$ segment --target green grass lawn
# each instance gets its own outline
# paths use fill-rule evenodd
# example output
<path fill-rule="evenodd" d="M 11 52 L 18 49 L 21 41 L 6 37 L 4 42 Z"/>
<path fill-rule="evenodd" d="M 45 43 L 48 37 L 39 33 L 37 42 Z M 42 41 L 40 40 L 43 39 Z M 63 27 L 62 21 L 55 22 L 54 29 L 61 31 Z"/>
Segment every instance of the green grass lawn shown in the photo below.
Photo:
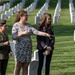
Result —
<path fill-rule="evenodd" d="M 62 6 L 60 14 L 61 15 L 59 20 L 57 24 L 52 24 L 54 28 L 55 38 L 56 39 L 55 44 L 55 48 L 54 50 L 52 59 L 50 69 L 51 67 L 51 75 L 75 75 L 75 44 L 73 36 L 74 31 L 75 27 L 75 24 L 71 24 L 70 22 L 70 18 L 69 9 L 68 0 L 62 0 Z M 35 27 L 37 26 L 34 24 L 34 18 L 37 12 L 39 11 L 40 7 L 44 4 L 45 0 L 40 0 L 39 4 L 35 10 L 31 13 L 30 13 L 28 21 L 30 23 Z M 9 62 L 7 69 L 7 74 L 5 75 L 13 75 L 14 67 L 15 66 L 14 61 L 14 57 L 12 57 L 14 56 L 10 57 Z M 9 36 L 10 40 L 12 40 L 11 33 L 11 29 L 13 25 L 15 17 L 15 15 L 14 15 L 9 19 L 8 18 L 7 23 L 9 26 L 7 33 Z M 58 0 L 49 0 L 51 1 L 50 3 L 49 10 L 47 12 L 51 13 L 53 18 L 54 11 L 57 1 Z M 32 35 L 31 38 L 32 38 L 33 46 L 33 51 L 36 50 L 36 44 L 37 44 L 36 40 L 36 36 L 34 35 Z M 27 2 L 27 7 L 29 3 L 30 6 L 30 2 Z M 43 75 L 45 75 L 44 73 L 43 71 Z"/>

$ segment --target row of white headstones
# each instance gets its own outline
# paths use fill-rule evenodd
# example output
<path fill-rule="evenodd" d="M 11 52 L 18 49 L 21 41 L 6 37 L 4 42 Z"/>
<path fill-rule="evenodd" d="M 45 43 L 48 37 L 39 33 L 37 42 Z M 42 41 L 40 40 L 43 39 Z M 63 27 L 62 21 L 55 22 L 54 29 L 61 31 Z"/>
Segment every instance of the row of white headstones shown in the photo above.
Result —
<path fill-rule="evenodd" d="M 48 9 L 50 0 L 46 0 L 46 1 L 39 11 L 38 12 L 35 17 L 35 24 L 38 25 L 38 23 L 40 19 L 40 18 Z"/>
<path fill-rule="evenodd" d="M 9 16 L 11 16 L 22 8 L 22 3 L 20 1 L 20 3 L 13 7 L 9 9 L 3 13 L 1 15 L 0 19 L 7 19 L 11 17 Z"/>
<path fill-rule="evenodd" d="M 58 21 L 60 17 L 61 5 L 61 0 L 58 0 L 56 7 L 54 12 L 53 21 L 54 24 L 58 23 Z M 41 8 L 35 17 L 35 24 L 38 24 L 39 20 L 43 13 L 44 13 L 48 10 L 48 6 L 49 6 L 47 2 L 47 0 L 45 3 Z M 73 2 L 73 0 L 69 0 L 69 7 L 71 20 L 71 23 L 74 23 L 75 21 L 75 12 Z"/>
<path fill-rule="evenodd" d="M 15 6 L 13 8 L 9 9 L 10 8 L 10 3 L 12 3 L 13 4 L 13 2 L 15 2 L 15 0 L 10 0 L 11 2 L 10 3 L 7 3 L 2 6 L 0 6 L 0 13 L 1 11 L 5 11 L 5 13 L 1 15 L 1 19 L 3 19 L 4 15 L 6 15 L 6 13 L 9 13 L 9 15 L 8 16 L 13 15 L 15 11 L 15 13 L 19 10 L 25 5 L 26 0 L 22 0 L 23 1 Z M 49 7 L 49 2 L 50 2 L 50 0 L 46 0 L 46 2 L 44 3 L 44 5 L 41 7 L 41 9 L 38 11 L 38 13 L 36 14 L 36 16 L 35 16 L 35 24 L 38 24 L 40 18 L 44 12 L 45 13 L 48 10 L 48 7 Z M 58 23 L 58 20 L 60 16 L 60 11 L 61 11 L 61 0 L 58 0 L 54 13 L 54 16 L 53 16 L 53 23 Z M 69 0 L 70 19 L 71 18 L 71 23 L 74 23 L 75 22 L 75 10 L 74 10 L 73 0 Z M 34 2 L 28 7 L 25 10 L 28 12 L 28 14 L 35 9 L 38 2 L 38 0 L 34 0 Z M 6 10 L 9 9 L 8 11 L 5 11 Z M 14 1 L 12 2 L 12 1 Z"/>
<path fill-rule="evenodd" d="M 33 4 L 32 2 L 27 8 L 23 9 L 26 10 L 29 15 L 30 13 L 31 12 L 36 8 L 38 1 L 39 0 L 34 0 Z"/>
<path fill-rule="evenodd" d="M 47 11 L 49 6 L 50 0 L 46 0 L 46 1 L 39 11 L 38 12 L 35 17 L 35 24 L 38 25 L 38 23 L 40 19 L 40 18 L 43 14 L 44 13 Z M 57 23 L 60 16 L 61 6 L 61 0 L 58 0 L 55 10 L 53 18 L 53 23 Z"/>
<path fill-rule="evenodd" d="M 6 3 L 0 6 L 0 12 L 2 12 L 9 9 L 10 7 L 10 3 Z"/>
<path fill-rule="evenodd" d="M 19 3 L 15 6 L 11 8 L 3 13 L 1 15 L 0 19 L 7 19 L 11 17 L 11 16 L 17 12 L 23 7 L 23 3 L 21 2 Z M 30 4 L 32 5 L 29 6 L 25 9 L 23 10 L 25 10 L 29 13 L 28 14 L 35 9 L 38 2 L 38 0 L 34 0 L 34 2 Z M 9 4 L 8 3 L 8 5 L 9 5 Z M 5 5 L 5 7 L 6 7 L 6 6 Z M 6 9 L 5 8 L 5 10 L 6 10 Z"/>
<path fill-rule="evenodd" d="M 11 16 L 22 8 L 23 6 L 22 2 L 21 2 L 15 6 L 12 8 L 11 8 L 3 13 L 1 15 L 0 19 L 7 19 L 11 17 L 9 16 Z M 37 24 L 39 20 L 38 21 L 38 16 L 40 20 L 41 15 L 45 12 L 46 12 L 47 9 L 48 11 L 49 1 L 50 0 L 46 0 L 46 1 L 42 7 L 41 8 L 39 12 L 38 12 L 36 17 L 35 18 L 35 23 Z M 33 4 L 32 2 L 30 6 L 25 9 L 28 13 L 28 14 L 34 10 L 35 9 L 38 2 L 38 0 L 34 0 Z M 10 5 L 9 3 L 8 5 Z M 6 10 L 5 8 L 4 10 Z M 6 6 L 5 5 L 5 7 L 6 7 Z"/>
<path fill-rule="evenodd" d="M 22 0 L 23 1 L 16 5 L 16 6 L 13 7 L 13 8 L 10 8 L 10 3 L 7 3 L 2 6 L 0 6 L 0 12 L 5 11 L 6 12 L 1 14 L 1 16 L 0 19 L 7 19 L 7 18 L 10 18 L 11 15 L 12 15 L 21 9 L 25 5 L 26 0 Z M 34 21 L 36 25 L 37 25 L 40 19 L 40 17 L 42 16 L 43 13 L 45 13 L 48 10 L 48 7 L 49 7 L 49 2 L 50 2 L 50 0 L 46 0 L 46 2 L 44 3 L 44 5 L 41 7 L 41 9 L 38 11 L 38 13 L 36 14 L 35 19 Z M 54 10 L 53 23 L 58 23 L 58 20 L 60 16 L 60 11 L 61 11 L 61 0 L 58 0 L 57 5 L 56 5 L 55 11 Z M 73 0 L 69 0 L 69 10 L 70 10 L 71 23 L 74 23 L 75 22 L 75 10 L 74 10 Z M 25 9 L 28 12 L 28 14 L 35 9 L 38 2 L 38 0 L 34 0 L 34 2 L 33 3 L 31 3 L 31 5 Z M 13 2 L 12 3 L 12 5 L 15 0 L 12 0 Z M 9 9 L 8 11 L 5 11 L 5 10 Z M 10 0 L 11 1 L 11 0 Z M 24 3 L 24 4 L 23 3 Z M 10 8 L 10 9 L 9 8 Z"/>
<path fill-rule="evenodd" d="M 73 3 L 73 0 L 69 0 L 69 7 L 70 13 L 71 23 L 75 23 L 75 11 Z"/>
<path fill-rule="evenodd" d="M 12 7 L 13 4 L 16 0 L 10 0 L 10 4 Z M 22 0 L 23 1 L 21 1 L 24 7 L 26 0 Z M 39 0 L 35 0 L 33 1 L 37 1 Z"/>
<path fill-rule="evenodd" d="M 54 25 L 56 22 L 57 24 L 60 16 L 61 6 L 61 0 L 58 0 L 55 10 L 53 18 L 53 21 Z M 75 11 L 73 3 L 73 0 L 69 0 L 69 7 L 70 15 L 71 23 L 75 23 Z"/>
<path fill-rule="evenodd" d="M 54 25 L 56 23 L 58 23 L 58 20 L 60 16 L 61 6 L 61 0 L 58 0 L 54 13 L 53 20 Z"/>
<path fill-rule="evenodd" d="M 14 3 L 15 2 L 17 1 L 15 0 L 9 0 L 10 5 L 11 7 Z M 26 0 L 22 0 L 23 1 L 21 1 L 24 7 Z M 3 0 L 0 0 L 0 2 L 3 2 Z"/>

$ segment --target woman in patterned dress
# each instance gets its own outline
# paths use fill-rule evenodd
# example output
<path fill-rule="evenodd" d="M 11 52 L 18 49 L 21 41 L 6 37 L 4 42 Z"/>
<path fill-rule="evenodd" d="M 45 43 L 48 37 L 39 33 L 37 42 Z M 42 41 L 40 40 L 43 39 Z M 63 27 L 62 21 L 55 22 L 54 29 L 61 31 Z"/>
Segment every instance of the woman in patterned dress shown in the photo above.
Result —
<path fill-rule="evenodd" d="M 41 32 L 32 27 L 29 23 L 26 23 L 26 22 L 28 18 L 27 12 L 23 10 L 19 10 L 21 11 L 18 11 L 16 18 L 15 23 L 12 28 L 12 37 L 14 41 L 15 39 L 15 49 L 16 49 L 14 53 L 15 53 L 15 64 L 14 75 L 20 75 L 20 71 L 22 67 L 22 75 L 27 75 L 28 70 L 28 66 L 31 60 L 32 50 L 32 43 L 30 35 L 31 37 L 31 33 L 33 33 L 37 35 L 43 36 L 50 37 L 50 35 L 44 32 Z"/>

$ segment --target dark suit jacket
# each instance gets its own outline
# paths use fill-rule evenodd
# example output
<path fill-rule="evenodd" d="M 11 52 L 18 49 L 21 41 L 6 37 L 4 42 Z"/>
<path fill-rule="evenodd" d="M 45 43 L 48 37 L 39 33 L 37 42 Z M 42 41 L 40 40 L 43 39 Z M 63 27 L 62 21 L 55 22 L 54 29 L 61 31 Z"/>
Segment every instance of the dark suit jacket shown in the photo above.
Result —
<path fill-rule="evenodd" d="M 51 39 L 47 37 L 41 36 L 37 36 L 37 49 L 39 50 L 43 50 L 46 45 L 51 47 L 52 49 L 53 51 L 54 49 L 55 37 L 51 37 Z M 45 31 L 46 32 L 51 35 L 54 35 L 53 29 L 52 25 L 51 27 L 47 27 Z M 44 26 L 41 26 L 39 29 L 39 31 L 43 31 L 44 33 Z"/>
<path fill-rule="evenodd" d="M 9 58 L 9 54 L 10 50 L 11 50 L 9 45 L 5 46 L 4 43 L 5 42 L 9 40 L 7 35 L 0 32 L 0 59 L 8 59 Z"/>

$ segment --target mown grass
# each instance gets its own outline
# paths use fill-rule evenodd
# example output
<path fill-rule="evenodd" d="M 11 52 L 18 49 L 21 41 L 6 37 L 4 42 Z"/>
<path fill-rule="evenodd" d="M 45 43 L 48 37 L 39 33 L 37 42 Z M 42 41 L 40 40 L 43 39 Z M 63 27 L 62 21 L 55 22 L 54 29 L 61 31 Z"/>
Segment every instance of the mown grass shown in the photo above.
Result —
<path fill-rule="evenodd" d="M 70 19 L 69 8 L 68 2 L 69 4 L 68 0 L 63 1 L 63 0 L 62 1 L 62 3 L 61 8 L 62 6 L 60 14 L 61 15 L 59 20 L 58 24 L 54 25 L 56 24 L 53 24 L 54 28 L 55 35 L 56 37 L 55 48 L 54 53 L 52 58 L 51 67 L 51 75 L 75 75 L 75 70 L 74 72 L 75 66 L 75 62 L 74 64 L 75 60 L 74 58 L 75 56 L 75 51 L 74 51 L 75 49 L 74 45 L 73 34 L 75 27 L 75 25 L 70 23 Z M 52 14 L 53 14 L 53 10 L 49 10 Z"/>
<path fill-rule="evenodd" d="M 57 24 L 53 24 L 52 22 L 52 24 L 54 28 L 55 38 L 55 48 L 54 50 L 52 59 L 50 69 L 51 67 L 51 75 L 75 75 L 75 44 L 73 36 L 74 31 L 75 27 L 75 25 L 70 23 L 70 18 L 68 0 L 62 0 L 62 4 L 61 8 L 62 7 L 61 9 L 60 16 L 59 20 Z M 34 23 L 34 18 L 37 12 L 39 11 L 40 7 L 44 4 L 45 0 L 40 0 L 38 5 L 36 9 L 34 11 L 29 14 L 29 17 L 28 22 L 31 23 L 35 28 L 36 26 Z M 14 57 L 12 57 L 14 56 L 10 57 L 8 66 L 7 70 L 7 74 L 5 75 L 13 75 L 14 67 L 15 66 L 14 61 Z M 10 40 L 12 40 L 11 33 L 11 29 L 14 23 L 15 15 L 13 16 L 9 19 L 8 18 L 7 23 L 9 26 L 7 33 L 9 36 Z M 53 17 L 54 11 L 57 1 L 58 0 L 50 0 L 50 4 L 49 9 L 50 10 L 46 11 L 52 14 L 52 19 Z M 37 44 L 36 40 L 36 36 L 34 35 L 32 35 L 31 38 L 32 38 L 33 46 L 33 51 L 36 50 L 36 44 Z M 27 5 L 28 7 L 28 3 L 30 6 L 30 2 L 28 2 L 30 0 L 27 0 Z M 44 73 L 43 71 L 43 75 L 45 75 Z M 75 0 L 74 3 L 75 5 Z"/>

